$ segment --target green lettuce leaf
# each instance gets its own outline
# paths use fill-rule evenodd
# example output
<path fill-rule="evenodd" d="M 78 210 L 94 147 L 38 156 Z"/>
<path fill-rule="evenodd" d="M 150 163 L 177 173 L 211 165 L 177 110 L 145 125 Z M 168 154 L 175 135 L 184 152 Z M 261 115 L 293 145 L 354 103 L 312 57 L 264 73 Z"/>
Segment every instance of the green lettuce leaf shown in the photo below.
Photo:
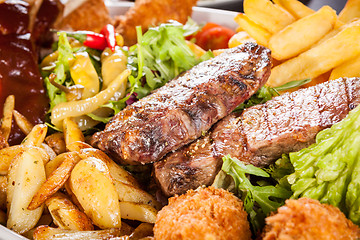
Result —
<path fill-rule="evenodd" d="M 238 159 L 228 156 L 223 157 L 223 161 L 222 170 L 233 178 L 238 194 L 244 202 L 244 207 L 249 215 L 251 225 L 254 232 L 258 232 L 264 225 L 264 218 L 279 207 L 283 205 L 285 200 L 291 196 L 292 192 L 285 188 L 279 185 L 274 186 L 269 184 L 270 176 L 267 172 L 250 164 L 246 165 Z M 264 180 L 253 183 L 249 180 L 253 177 L 264 178 Z"/>
<path fill-rule="evenodd" d="M 360 106 L 349 113 L 347 117 L 330 128 L 322 131 L 316 136 L 316 143 L 307 148 L 297 152 L 288 154 L 295 171 L 287 177 L 293 192 L 292 198 L 307 197 L 318 200 L 323 203 L 327 203 L 339 207 L 355 224 L 360 224 L 360 163 Z"/>
<path fill-rule="evenodd" d="M 55 64 L 54 74 L 56 75 L 55 82 L 60 84 L 71 85 L 71 80 L 69 74 L 68 75 L 69 69 L 69 63 L 74 57 L 73 52 L 68 40 L 65 32 L 59 32 L 58 50 L 58 58 Z M 49 111 L 51 111 L 54 106 L 62 102 L 66 102 L 66 98 L 65 93 L 51 84 L 47 75 L 44 79 L 44 82 L 50 102 L 50 107 Z"/>

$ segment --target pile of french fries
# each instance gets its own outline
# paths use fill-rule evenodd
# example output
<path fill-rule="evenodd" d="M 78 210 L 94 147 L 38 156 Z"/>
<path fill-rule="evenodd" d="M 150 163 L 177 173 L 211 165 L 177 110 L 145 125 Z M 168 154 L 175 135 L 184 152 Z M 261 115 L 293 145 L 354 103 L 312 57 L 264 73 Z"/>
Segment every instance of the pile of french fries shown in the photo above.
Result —
<path fill-rule="evenodd" d="M 83 134 L 76 123 L 70 118 L 66 118 L 63 123 L 63 132 L 47 136 L 47 125 L 41 124 L 34 126 L 23 116 L 14 109 L 14 96 L 9 96 L 4 105 L 4 113 L 1 126 L 1 142 L 5 142 L 0 150 L 0 223 L 6 226 L 12 230 L 29 238 L 38 239 L 141 239 L 147 236 L 151 236 L 153 223 L 155 223 L 157 212 L 161 206 L 152 195 L 142 190 L 135 178 L 112 160 L 104 152 L 93 148 L 85 142 Z M 11 128 L 12 118 L 27 136 L 21 144 L 9 147 L 7 143 Z M 134 229 L 120 219 L 138 220 L 144 223 Z"/>
<path fill-rule="evenodd" d="M 312 79 L 312 85 L 325 81 L 336 79 L 340 77 L 360 77 L 360 18 L 360 0 L 348 0 L 343 10 L 337 15 L 335 10 L 328 6 L 323 7 L 317 11 L 312 10 L 297 0 L 244 0 L 244 12 L 237 15 L 235 19 L 239 26 L 238 31 L 229 42 L 229 47 L 234 47 L 246 41 L 254 41 L 271 49 L 274 60 L 274 66 L 270 77 L 266 85 L 273 87 L 279 86 L 291 81 L 307 79 Z"/>

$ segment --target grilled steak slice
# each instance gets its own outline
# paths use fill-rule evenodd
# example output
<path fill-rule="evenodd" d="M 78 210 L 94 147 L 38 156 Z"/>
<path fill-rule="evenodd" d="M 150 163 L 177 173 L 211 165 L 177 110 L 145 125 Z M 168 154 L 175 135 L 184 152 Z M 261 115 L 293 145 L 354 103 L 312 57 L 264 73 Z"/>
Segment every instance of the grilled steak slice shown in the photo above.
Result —
<path fill-rule="evenodd" d="M 129 106 L 114 117 L 107 125 L 105 130 L 94 135 L 91 143 L 119 160 L 129 164 L 150 163 L 158 160 L 168 153 L 177 149 L 200 137 L 203 132 L 209 130 L 213 124 L 230 113 L 238 105 L 247 99 L 265 83 L 270 73 L 271 63 L 270 50 L 253 43 L 247 43 L 237 48 L 229 49 L 224 53 L 210 60 L 201 63 L 148 96 Z"/>
<path fill-rule="evenodd" d="M 291 93 L 286 93 L 271 100 L 264 104 L 245 109 L 242 114 L 236 113 L 231 114 L 216 124 L 208 135 L 168 155 L 161 161 L 154 164 L 155 175 L 163 191 L 167 195 L 181 194 L 190 189 L 194 189 L 202 185 L 208 185 L 212 183 L 222 164 L 221 158 L 228 154 L 244 162 L 261 167 L 269 165 L 279 158 L 282 154 L 298 151 L 313 144 L 317 133 L 322 130 L 329 127 L 345 118 L 349 111 L 360 103 L 360 78 L 350 78 L 331 81 Z"/>

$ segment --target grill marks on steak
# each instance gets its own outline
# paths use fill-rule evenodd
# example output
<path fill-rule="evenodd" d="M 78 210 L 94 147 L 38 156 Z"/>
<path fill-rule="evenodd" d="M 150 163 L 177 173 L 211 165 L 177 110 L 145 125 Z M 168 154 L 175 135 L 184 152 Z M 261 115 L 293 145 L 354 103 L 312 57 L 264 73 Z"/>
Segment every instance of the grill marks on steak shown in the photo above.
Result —
<path fill-rule="evenodd" d="M 200 137 L 203 132 L 209 130 L 213 124 L 230 113 L 238 105 L 247 99 L 263 85 L 269 77 L 271 65 L 269 50 L 254 43 L 247 43 L 237 48 L 229 49 L 224 53 L 214 58 L 199 64 L 177 78 L 155 91 L 150 95 L 127 107 L 113 118 L 107 125 L 105 130 L 94 135 L 91 143 L 121 161 L 131 164 L 148 163 L 156 161 L 168 153 L 177 149 Z"/>
<path fill-rule="evenodd" d="M 292 93 L 287 93 L 273 99 L 264 104 L 255 106 L 247 109 L 241 114 L 233 113 L 217 123 L 212 129 L 208 135 L 168 155 L 160 162 L 154 164 L 156 177 L 163 191 L 167 195 L 181 194 L 190 189 L 194 189 L 202 185 L 208 185 L 212 183 L 222 164 L 221 158 L 228 154 L 244 162 L 261 167 L 271 164 L 283 154 L 298 151 L 313 144 L 317 133 L 322 130 L 329 127 L 345 118 L 349 111 L 360 103 L 360 78 L 355 78 L 334 80 L 305 89 L 302 89 Z"/>

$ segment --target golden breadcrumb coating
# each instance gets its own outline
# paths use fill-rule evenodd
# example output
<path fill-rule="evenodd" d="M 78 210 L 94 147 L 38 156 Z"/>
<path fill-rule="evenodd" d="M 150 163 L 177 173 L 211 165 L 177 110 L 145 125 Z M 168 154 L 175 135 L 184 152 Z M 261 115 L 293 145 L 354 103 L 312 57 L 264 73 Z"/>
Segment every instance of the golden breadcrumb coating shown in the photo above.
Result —
<path fill-rule="evenodd" d="M 165 206 L 158 214 L 154 229 L 154 236 L 156 240 L 174 240 L 178 239 L 187 240 L 208 240 L 212 239 L 221 240 L 235 240 L 239 239 L 246 240 L 251 239 L 251 232 L 247 218 L 247 214 L 243 209 L 243 203 L 231 193 L 222 189 L 217 189 L 211 187 L 207 188 L 200 188 L 194 191 L 190 190 L 185 194 L 180 196 L 176 196 L 169 199 L 169 205 Z"/>
<path fill-rule="evenodd" d="M 63 18 L 60 22 L 56 24 L 55 28 L 59 30 L 75 30 L 73 31 L 82 30 L 86 30 L 90 31 L 99 32 L 107 23 L 112 23 L 112 19 L 110 18 L 108 9 L 105 5 L 104 0 L 88 0 L 79 7 L 68 15 Z"/>
<path fill-rule="evenodd" d="M 354 240 L 360 238 L 360 233 L 359 228 L 346 218 L 344 214 L 336 207 L 326 204 L 322 204 L 316 200 L 305 198 L 301 198 L 297 200 L 287 200 L 285 205 L 278 209 L 278 213 L 266 218 L 266 225 L 263 240 L 343 240 Z"/>
<path fill-rule="evenodd" d="M 158 24 L 167 22 L 169 20 L 175 20 L 179 22 L 184 24 L 192 13 L 192 7 L 196 5 L 197 0 L 136 0 L 134 6 L 128 10 L 124 16 L 117 17 L 115 26 L 117 26 L 116 30 L 123 36 L 125 41 L 125 45 L 129 46 L 135 44 L 137 41 L 136 29 L 134 28 L 137 26 L 141 26 L 144 33 L 149 27 L 158 25 Z"/>

